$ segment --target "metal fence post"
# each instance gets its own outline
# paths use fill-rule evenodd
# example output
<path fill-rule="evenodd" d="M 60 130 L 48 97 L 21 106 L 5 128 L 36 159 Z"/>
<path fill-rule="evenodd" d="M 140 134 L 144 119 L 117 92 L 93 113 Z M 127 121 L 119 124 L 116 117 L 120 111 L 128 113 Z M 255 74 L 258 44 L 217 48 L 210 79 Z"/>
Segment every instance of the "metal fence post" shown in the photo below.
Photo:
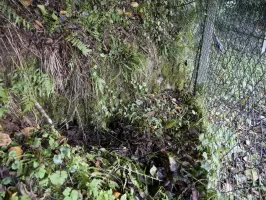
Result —
<path fill-rule="evenodd" d="M 202 40 L 202 44 L 200 57 L 198 67 L 196 81 L 196 88 L 206 80 L 206 77 L 208 72 L 209 64 L 209 60 L 210 52 L 212 41 L 214 28 L 214 24 L 217 12 L 218 6 L 218 1 L 216 0 L 208 0 L 207 15 L 204 28 L 204 35 Z"/>

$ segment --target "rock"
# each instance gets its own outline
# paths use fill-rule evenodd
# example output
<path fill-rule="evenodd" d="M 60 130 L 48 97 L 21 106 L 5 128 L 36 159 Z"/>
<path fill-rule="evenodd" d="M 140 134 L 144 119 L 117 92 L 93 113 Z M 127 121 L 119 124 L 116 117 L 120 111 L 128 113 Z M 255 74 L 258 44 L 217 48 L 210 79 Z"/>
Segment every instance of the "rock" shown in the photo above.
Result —
<path fill-rule="evenodd" d="M 0 146 L 8 146 L 12 141 L 10 138 L 10 136 L 8 134 L 0 132 Z"/>

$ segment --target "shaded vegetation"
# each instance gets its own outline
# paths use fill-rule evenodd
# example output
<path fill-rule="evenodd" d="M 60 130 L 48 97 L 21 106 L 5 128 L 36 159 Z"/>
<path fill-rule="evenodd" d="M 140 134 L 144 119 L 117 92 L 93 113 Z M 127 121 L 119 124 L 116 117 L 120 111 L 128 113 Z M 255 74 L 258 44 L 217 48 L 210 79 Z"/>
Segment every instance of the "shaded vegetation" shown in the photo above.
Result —
<path fill-rule="evenodd" d="M 201 153 L 197 150 L 199 134 L 204 132 L 202 111 L 197 100 L 187 92 L 194 58 L 196 54 L 196 44 L 192 36 L 197 30 L 195 23 L 197 19 L 196 12 L 199 8 L 196 2 L 185 4 L 180 1 L 141 1 L 135 2 L 113 1 L 53 1 L 49 2 L 21 0 L 19 3 L 14 1 L 3 1 L 1 12 L 1 38 L 0 71 L 2 72 L 0 86 L 0 122 L 5 139 L 1 145 L 0 158 L 2 164 L 0 169 L 2 181 L 0 187 L 0 195 L 8 199 L 134 199 L 172 199 L 207 198 L 206 185 L 206 170 L 201 168 Z M 43 126 L 48 123 L 52 126 Z"/>

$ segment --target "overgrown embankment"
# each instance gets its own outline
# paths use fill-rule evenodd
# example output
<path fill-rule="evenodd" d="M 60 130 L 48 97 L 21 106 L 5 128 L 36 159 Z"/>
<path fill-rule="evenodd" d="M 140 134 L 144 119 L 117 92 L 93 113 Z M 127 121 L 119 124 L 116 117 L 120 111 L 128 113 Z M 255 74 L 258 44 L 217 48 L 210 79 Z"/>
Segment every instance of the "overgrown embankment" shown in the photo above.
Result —
<path fill-rule="evenodd" d="M 64 123 L 75 120 L 82 125 L 91 124 L 104 128 L 117 104 L 120 100 L 127 101 L 136 97 L 140 93 L 147 93 L 158 92 L 163 89 L 182 89 L 188 84 L 187 79 L 190 75 L 195 53 L 195 41 L 191 38 L 196 30 L 195 24 L 197 3 L 184 4 L 173 1 L 167 1 L 163 3 L 159 1 L 128 2 L 112 1 L 70 1 L 64 1 L 59 3 L 51 2 L 45 5 L 37 1 L 20 1 L 24 4 L 4 1 L 1 4 L 1 38 L 1 69 L 6 75 L 13 74 L 9 78 L 25 73 L 17 70 L 25 70 L 32 74 L 37 69 L 49 75 L 54 84 L 54 88 L 39 88 L 39 92 L 35 94 L 33 98 L 38 100 L 48 110 L 55 123 Z M 29 107 L 32 98 L 27 98 L 24 105 Z M 11 80 L 5 80 L 5 86 L 10 86 Z M 53 90 L 53 95 L 49 96 L 46 89 Z M 28 77 L 22 77 L 23 81 Z M 47 96 L 41 96 L 47 92 Z M 147 90 L 143 91 L 144 85 Z M 33 76 L 29 78 L 38 78 Z"/>
<path fill-rule="evenodd" d="M 62 131 L 65 136 L 60 135 L 54 128 L 48 127 L 35 128 L 31 127 L 22 128 L 17 123 L 2 119 L 1 123 L 5 131 L 9 128 L 9 132 L 0 132 L 5 136 L 1 141 L 1 155 L 0 160 L 2 164 L 1 171 L 2 185 L 0 194 L 8 199 L 12 196 L 16 198 L 51 199 L 127 199 L 176 199 L 203 198 L 207 195 L 205 190 L 206 180 L 205 181 L 206 171 L 201 168 L 201 153 L 196 150 L 199 144 L 198 135 L 204 131 L 202 127 L 202 113 L 196 101 L 190 97 L 183 99 L 173 92 L 153 95 L 146 95 L 129 104 L 121 106 L 108 130 L 103 132 L 96 132 L 88 129 L 82 132 L 74 127 Z M 10 127 L 17 127 L 17 131 L 10 131 Z"/>
<path fill-rule="evenodd" d="M 1 179 L 1 195 L 5 197 L 43 199 L 132 199 L 136 197 L 140 199 L 156 199 L 197 198 L 205 196 L 205 171 L 200 168 L 201 153 L 197 151 L 198 135 L 203 132 L 202 123 L 202 112 L 197 102 L 186 92 L 196 51 L 195 41 L 192 37 L 196 30 L 196 12 L 199 8 L 195 2 L 185 3 L 174 1 L 140 1 L 134 2 L 114 1 L 51 1 L 47 2 L 22 0 L 18 3 L 14 1 L 4 1 L 0 3 L 1 18 L 0 75 L 0 109 L 1 123 L 6 134 L 1 133 L 3 137 L 1 152 Z M 62 136 L 55 130 L 41 125 L 52 121 L 66 138 Z M 82 145 L 86 150 L 81 151 Z M 77 144 L 81 147 L 72 147 Z"/>

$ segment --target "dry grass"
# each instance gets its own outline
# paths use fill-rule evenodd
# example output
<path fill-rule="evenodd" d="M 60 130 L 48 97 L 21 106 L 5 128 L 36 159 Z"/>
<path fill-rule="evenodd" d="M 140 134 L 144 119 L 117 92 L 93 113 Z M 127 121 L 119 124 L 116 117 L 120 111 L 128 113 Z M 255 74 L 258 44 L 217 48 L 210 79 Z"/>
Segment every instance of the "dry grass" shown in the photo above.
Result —
<path fill-rule="evenodd" d="M 63 96 L 65 96 L 68 103 L 71 108 L 74 104 L 76 106 L 70 110 L 77 110 L 77 103 L 72 104 L 82 98 L 87 98 L 90 94 L 89 68 L 88 64 L 84 62 L 84 58 L 78 55 L 73 48 L 66 43 L 62 37 L 55 36 L 49 37 L 43 32 L 30 32 L 21 30 L 9 23 L 7 27 L 0 32 L 0 71 L 2 75 L 1 77 L 4 81 L 6 87 L 8 87 L 10 80 L 8 75 L 17 69 L 21 69 L 25 68 L 28 60 L 28 58 L 36 58 L 37 62 L 37 67 L 43 71 L 49 74 L 53 81 L 57 93 Z M 9 110 L 15 115 L 21 115 L 21 109 L 17 109 L 18 104 L 12 103 Z M 68 105 L 62 105 L 61 109 L 66 109 Z M 13 112 L 17 110 L 17 113 Z"/>

